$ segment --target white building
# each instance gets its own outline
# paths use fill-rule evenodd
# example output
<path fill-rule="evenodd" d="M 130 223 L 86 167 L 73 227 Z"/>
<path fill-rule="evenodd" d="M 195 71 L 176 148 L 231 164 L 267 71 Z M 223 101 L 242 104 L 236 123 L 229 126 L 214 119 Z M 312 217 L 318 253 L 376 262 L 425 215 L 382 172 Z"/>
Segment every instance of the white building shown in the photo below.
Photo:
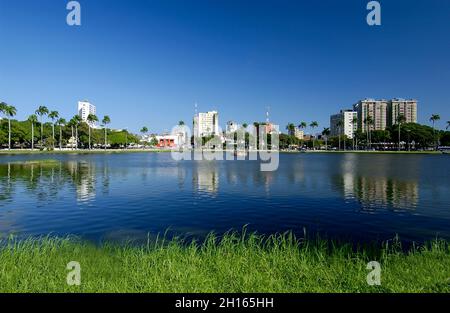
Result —
<path fill-rule="evenodd" d="M 349 138 L 352 139 L 357 130 L 358 124 L 356 121 L 358 114 L 356 111 L 350 110 L 342 110 L 337 114 L 331 115 L 330 120 L 330 135 L 333 136 L 345 135 Z M 341 120 L 342 124 L 340 127 L 338 124 Z"/>
<path fill-rule="evenodd" d="M 96 113 L 96 107 L 88 101 L 79 101 L 78 104 L 78 113 L 81 119 L 92 127 L 96 129 L 96 125 L 94 121 L 94 123 L 89 123 L 87 120 L 88 115 L 91 114 L 95 115 Z"/>
<path fill-rule="evenodd" d="M 218 111 L 211 111 L 204 113 L 199 113 L 194 116 L 193 126 L 194 130 L 194 137 L 203 137 L 213 135 L 219 135 L 219 126 Z"/>

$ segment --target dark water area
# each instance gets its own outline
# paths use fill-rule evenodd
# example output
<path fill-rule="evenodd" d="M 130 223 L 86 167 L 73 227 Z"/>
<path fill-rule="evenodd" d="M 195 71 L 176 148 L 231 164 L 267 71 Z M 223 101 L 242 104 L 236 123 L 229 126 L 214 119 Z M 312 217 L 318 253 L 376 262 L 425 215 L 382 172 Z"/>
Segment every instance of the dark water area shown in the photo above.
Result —
<path fill-rule="evenodd" d="M 174 161 L 169 153 L 129 153 L 124 154 L 69 154 L 0 156 L 0 237 L 4 238 L 13 235 L 20 237 L 51 235 L 59 236 L 74 235 L 94 242 L 135 240 L 143 241 L 165 233 L 188 238 L 202 238 L 212 231 L 221 234 L 232 229 L 240 231 L 247 224 L 247 230 L 265 234 L 292 231 L 301 238 L 305 232 L 328 238 L 361 243 L 386 241 L 398 235 L 405 242 L 422 242 L 437 238 L 450 239 L 450 157 L 445 155 L 347 154 L 281 154 L 278 171 L 260 172 L 260 161 Z M 57 163 L 20 165 L 15 162 L 41 159 L 56 159 Z"/>

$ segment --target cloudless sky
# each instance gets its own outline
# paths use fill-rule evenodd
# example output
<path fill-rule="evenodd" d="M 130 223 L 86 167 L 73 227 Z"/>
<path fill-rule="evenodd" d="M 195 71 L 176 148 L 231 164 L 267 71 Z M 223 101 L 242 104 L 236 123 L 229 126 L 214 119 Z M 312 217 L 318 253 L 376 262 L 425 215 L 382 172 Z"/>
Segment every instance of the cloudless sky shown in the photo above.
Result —
<path fill-rule="evenodd" d="M 450 0 L 411 1 L 407 0 L 381 0 L 382 26 L 370 27 L 366 22 L 368 0 L 269 1 L 227 0 L 147 0 L 81 0 L 82 26 L 66 25 L 66 0 L 0 0 L 0 100 L 16 106 L 18 110 L 17 119 L 25 119 L 41 104 L 57 110 L 67 119 L 76 114 L 78 100 L 88 99 L 95 105 L 100 119 L 106 114 L 112 118 L 112 127 L 129 129 L 136 132 L 143 126 L 148 126 L 152 132 L 170 130 L 180 119 L 191 125 L 195 101 L 200 111 L 219 110 L 220 125 L 224 128 L 227 120 L 250 123 L 265 120 L 266 107 L 270 105 L 271 119 L 284 130 L 287 122 L 318 121 L 321 129 L 329 126 L 329 115 L 347 108 L 362 98 L 413 98 L 419 101 L 419 122 L 429 124 L 429 115 L 436 113 L 442 116 L 437 125 L 442 128 L 450 117 Z"/>

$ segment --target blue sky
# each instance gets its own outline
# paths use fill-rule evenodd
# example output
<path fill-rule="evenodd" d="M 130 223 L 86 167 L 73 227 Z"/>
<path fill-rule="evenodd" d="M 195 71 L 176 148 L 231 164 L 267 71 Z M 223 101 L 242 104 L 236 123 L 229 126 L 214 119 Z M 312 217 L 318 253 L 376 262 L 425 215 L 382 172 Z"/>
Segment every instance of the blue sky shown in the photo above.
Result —
<path fill-rule="evenodd" d="M 146 124 L 153 132 L 168 130 L 180 120 L 191 123 L 195 101 L 200 111 L 219 110 L 222 128 L 228 119 L 247 123 L 264 120 L 266 107 L 270 106 L 272 120 L 284 129 L 287 122 L 318 121 L 321 129 L 329 124 L 329 115 L 364 98 L 416 98 L 419 102 L 419 122 L 426 123 L 433 112 L 442 115 L 438 126 L 443 128 L 450 115 L 450 0 L 413 1 L 399 0 L 380 1 L 382 9 L 382 26 L 370 28 L 366 23 L 366 0 L 269 1 L 221 0 L 200 1 L 148 0 L 81 0 L 82 24 L 79 28 L 66 25 L 66 0 L 0 0 L 0 100 L 17 106 L 19 119 L 24 119 L 41 104 L 57 110 L 67 119 L 76 114 L 76 102 L 86 98 L 96 105 L 99 118 L 108 113 L 114 127 L 137 131 Z"/>

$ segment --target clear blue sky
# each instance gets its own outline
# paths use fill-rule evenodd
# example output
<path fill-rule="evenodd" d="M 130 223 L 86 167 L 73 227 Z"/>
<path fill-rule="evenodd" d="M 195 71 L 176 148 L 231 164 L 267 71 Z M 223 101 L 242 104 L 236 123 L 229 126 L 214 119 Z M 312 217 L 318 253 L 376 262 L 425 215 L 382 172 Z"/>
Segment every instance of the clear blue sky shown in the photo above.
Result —
<path fill-rule="evenodd" d="M 110 115 L 113 127 L 137 131 L 146 124 L 153 132 L 168 130 L 180 120 L 191 123 L 196 100 L 200 111 L 219 109 L 221 127 L 230 119 L 248 123 L 265 119 L 265 107 L 271 106 L 271 119 L 284 130 L 286 123 L 317 120 L 321 128 L 329 125 L 329 115 L 364 98 L 414 98 L 419 100 L 419 122 L 426 123 L 433 112 L 441 115 L 440 128 L 450 119 L 450 0 L 417 1 L 397 0 L 382 1 L 382 27 L 369 27 L 366 23 L 366 0 L 265 1 L 225 0 L 196 1 L 150 0 L 82 0 L 82 26 L 70 28 L 66 23 L 66 0 L 0 0 L 0 100 L 17 106 L 19 119 L 24 119 L 41 104 L 57 110 L 67 119 L 76 114 L 76 101 L 86 98 L 96 105 L 98 116 Z"/>

